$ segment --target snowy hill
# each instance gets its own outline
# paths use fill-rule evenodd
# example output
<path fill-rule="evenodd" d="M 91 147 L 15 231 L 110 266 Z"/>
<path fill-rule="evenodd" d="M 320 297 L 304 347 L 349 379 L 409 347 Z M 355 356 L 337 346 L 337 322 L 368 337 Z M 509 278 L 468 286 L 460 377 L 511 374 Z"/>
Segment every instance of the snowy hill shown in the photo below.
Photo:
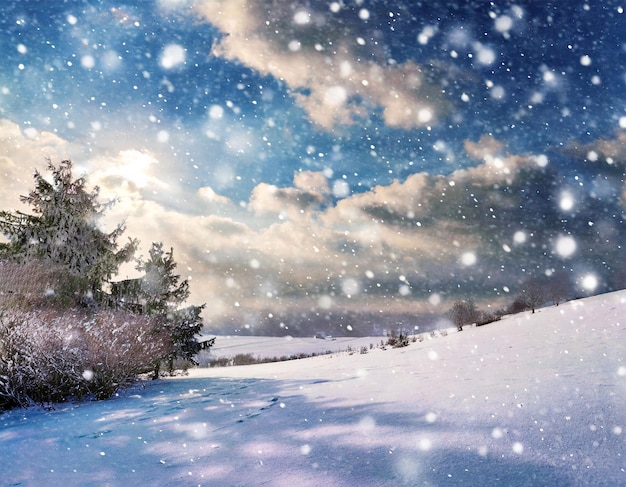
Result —
<path fill-rule="evenodd" d="M 189 376 L 145 383 L 109 401 L 60 406 L 55 411 L 17 410 L 0 415 L 0 476 L 3 485 L 42 486 L 249 486 L 264 485 L 279 486 L 516 485 L 626 485 L 626 303 L 626 290 L 512 316 L 493 324 L 411 344 L 404 349 L 372 350 L 365 354 L 343 352 L 295 361 L 250 366 L 192 370 Z"/>
<path fill-rule="evenodd" d="M 217 358 L 231 358 L 239 354 L 249 354 L 256 358 L 262 359 L 289 356 L 298 354 L 317 355 L 333 352 L 350 351 L 358 351 L 363 347 L 378 346 L 387 341 L 387 337 L 361 337 L 351 338 L 345 337 L 331 338 L 309 338 L 285 336 L 281 337 L 239 336 L 217 336 L 215 344 L 209 351 L 199 354 L 198 361 L 202 364 Z"/>

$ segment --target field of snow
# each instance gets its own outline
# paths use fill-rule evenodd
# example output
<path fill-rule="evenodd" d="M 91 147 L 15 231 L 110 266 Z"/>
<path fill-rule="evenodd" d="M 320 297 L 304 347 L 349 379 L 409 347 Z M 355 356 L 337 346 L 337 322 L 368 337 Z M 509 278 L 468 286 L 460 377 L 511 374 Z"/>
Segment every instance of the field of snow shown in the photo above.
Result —
<path fill-rule="evenodd" d="M 109 401 L 58 406 L 54 411 L 16 410 L 0 415 L 0 484 L 11 486 L 259 486 L 475 486 L 512 485 L 517 486 L 626 485 L 626 290 L 513 316 L 496 323 L 410 344 L 407 348 L 327 355 L 301 360 L 242 367 L 195 369 L 186 377 L 149 382 L 126 391 Z"/>
<path fill-rule="evenodd" d="M 387 341 L 387 337 L 358 337 L 354 338 L 344 337 L 322 339 L 318 338 L 298 337 L 287 336 L 283 337 L 236 336 L 217 336 L 215 344 L 208 352 L 202 352 L 198 357 L 198 361 L 203 365 L 216 358 L 231 358 L 239 354 L 249 354 L 259 359 L 290 356 L 296 354 L 321 355 L 329 352 L 358 351 L 363 347 L 370 348 L 370 345 L 378 346 Z M 206 338 L 212 338 L 212 334 Z"/>

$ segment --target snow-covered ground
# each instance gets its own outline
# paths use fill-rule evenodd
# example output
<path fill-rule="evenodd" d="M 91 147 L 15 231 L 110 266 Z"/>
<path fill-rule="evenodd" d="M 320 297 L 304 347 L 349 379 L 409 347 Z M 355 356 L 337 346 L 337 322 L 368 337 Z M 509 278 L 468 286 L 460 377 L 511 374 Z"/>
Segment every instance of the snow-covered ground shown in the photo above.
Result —
<path fill-rule="evenodd" d="M 408 348 L 327 355 L 301 360 L 252 366 L 192 370 L 187 377 L 148 382 L 107 401 L 59 406 L 55 411 L 16 410 L 0 415 L 0 481 L 1 485 L 42 486 L 291 486 L 544 485 L 626 485 L 626 291 L 622 291 L 508 317 L 497 323 L 411 344 Z"/>
<path fill-rule="evenodd" d="M 332 338 L 292 337 L 227 336 L 217 336 L 215 344 L 208 352 L 201 352 L 198 357 L 198 361 L 204 365 L 214 358 L 231 358 L 239 354 L 249 354 L 258 359 L 285 357 L 298 354 L 319 355 L 331 352 L 350 351 L 359 351 L 363 347 L 370 348 L 370 346 L 376 347 L 387 341 L 387 337 L 357 337 L 353 338 L 345 337 Z M 208 339 L 215 335 L 208 335 Z"/>

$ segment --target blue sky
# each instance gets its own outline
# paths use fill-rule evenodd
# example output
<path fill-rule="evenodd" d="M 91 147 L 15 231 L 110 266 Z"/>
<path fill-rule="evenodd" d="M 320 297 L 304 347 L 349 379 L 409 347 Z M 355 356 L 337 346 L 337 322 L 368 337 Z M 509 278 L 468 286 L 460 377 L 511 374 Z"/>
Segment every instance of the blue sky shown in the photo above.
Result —
<path fill-rule="evenodd" d="M 119 198 L 108 224 L 125 219 L 129 234 L 140 238 L 146 249 L 152 240 L 173 247 L 183 275 L 191 278 L 194 301 L 211 303 L 211 316 L 247 315 L 303 306 L 314 314 L 354 307 L 376 310 L 438 310 L 464 294 L 489 300 L 515 293 L 526 277 L 566 274 L 575 293 L 593 293 L 625 286 L 624 230 L 626 143 L 626 5 L 619 1 L 576 2 L 394 2 L 371 1 L 277 2 L 161 0 L 131 3 L 7 1 L 0 10 L 0 48 L 5 56 L 0 69 L 0 172 L 3 208 L 19 208 L 18 196 L 30 189 L 32 170 L 44 168 L 45 158 L 72 160 L 106 196 Z"/>

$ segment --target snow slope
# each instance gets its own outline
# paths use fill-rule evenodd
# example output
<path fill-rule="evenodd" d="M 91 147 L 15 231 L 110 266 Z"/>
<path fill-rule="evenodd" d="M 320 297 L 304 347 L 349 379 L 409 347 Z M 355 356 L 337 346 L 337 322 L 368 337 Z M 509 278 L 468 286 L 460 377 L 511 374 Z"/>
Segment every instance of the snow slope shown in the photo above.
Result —
<path fill-rule="evenodd" d="M 250 354 L 257 358 L 269 358 L 289 356 L 297 354 L 322 354 L 350 350 L 359 350 L 363 347 L 378 346 L 387 341 L 386 337 L 357 337 L 353 338 L 343 337 L 323 339 L 315 338 L 286 336 L 282 337 L 248 336 L 217 336 L 215 344 L 209 351 L 199 354 L 198 361 L 202 364 L 206 364 L 212 359 L 221 358 L 231 358 L 238 354 Z M 214 337 L 210 335 L 206 338 Z"/>
<path fill-rule="evenodd" d="M 0 414 L 0 480 L 1 485 L 46 486 L 299 486 L 349 486 L 448 485 L 452 486 L 529 485 L 626 485 L 626 322 L 626 290 L 509 317 L 497 323 L 411 344 L 408 348 L 350 354 L 345 352 L 296 361 L 241 367 L 191 370 L 190 376 L 146 383 L 105 402 L 61 406 L 55 411 L 25 410 Z"/>

